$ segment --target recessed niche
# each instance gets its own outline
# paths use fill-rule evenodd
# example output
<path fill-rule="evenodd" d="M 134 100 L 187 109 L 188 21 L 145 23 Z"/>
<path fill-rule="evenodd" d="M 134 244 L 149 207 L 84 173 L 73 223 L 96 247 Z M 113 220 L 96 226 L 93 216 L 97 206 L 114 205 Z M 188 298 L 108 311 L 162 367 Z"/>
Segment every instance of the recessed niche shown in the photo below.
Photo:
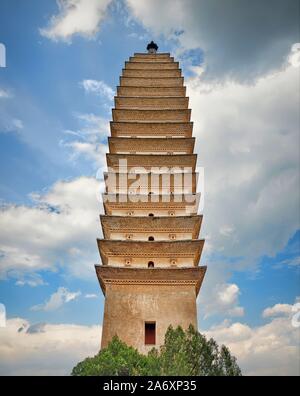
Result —
<path fill-rule="evenodd" d="M 154 262 L 153 261 L 149 261 L 148 264 L 148 268 L 154 268 Z"/>

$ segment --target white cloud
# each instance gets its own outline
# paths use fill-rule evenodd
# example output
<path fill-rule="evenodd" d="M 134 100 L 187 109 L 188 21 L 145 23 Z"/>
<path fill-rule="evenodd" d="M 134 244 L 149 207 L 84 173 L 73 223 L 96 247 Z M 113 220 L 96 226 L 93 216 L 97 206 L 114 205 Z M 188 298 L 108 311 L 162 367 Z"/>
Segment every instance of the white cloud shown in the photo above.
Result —
<path fill-rule="evenodd" d="M 280 262 L 279 266 L 281 267 L 282 265 L 287 266 L 296 267 L 300 265 L 300 256 L 297 256 L 292 258 L 286 259 Z"/>
<path fill-rule="evenodd" d="M 6 133 L 9 132 L 18 132 L 24 128 L 23 122 L 20 119 L 8 116 L 3 113 L 1 114 L 0 112 L 0 132 Z"/>
<path fill-rule="evenodd" d="M 2 328 L 6 327 L 6 308 L 4 304 L 0 303 L 0 328 Z"/>
<path fill-rule="evenodd" d="M 114 90 L 104 82 L 102 81 L 93 80 L 89 79 L 84 79 L 80 84 L 84 89 L 86 92 L 90 93 L 94 93 L 111 101 L 114 97 Z"/>
<path fill-rule="evenodd" d="M 80 156 L 84 156 L 89 160 L 95 163 L 99 166 L 104 165 L 107 150 L 106 145 L 100 143 L 98 144 L 96 143 L 77 141 L 78 140 L 64 143 L 64 146 L 72 149 L 71 160 L 76 160 Z"/>
<path fill-rule="evenodd" d="M 90 299 L 98 298 L 98 296 L 99 295 L 95 294 L 90 293 L 92 294 L 87 294 L 86 293 L 85 298 Z"/>
<path fill-rule="evenodd" d="M 223 285 L 218 292 L 218 298 L 221 303 L 225 305 L 227 305 L 235 303 L 238 297 L 239 292 L 239 288 L 238 287 L 236 284 L 230 284 L 228 285 Z"/>
<path fill-rule="evenodd" d="M 298 296 L 294 305 L 288 304 L 283 304 L 279 303 L 274 305 L 274 306 L 266 308 L 261 315 L 265 318 L 277 316 L 285 316 L 283 315 L 292 316 L 290 315 L 294 312 L 294 308 L 296 304 L 300 301 L 300 299 Z"/>
<path fill-rule="evenodd" d="M 33 287 L 35 287 L 45 285 L 47 284 L 42 278 L 39 274 L 32 273 L 34 274 L 26 274 L 26 276 L 21 276 L 15 283 L 16 286 L 23 286 L 27 285 Z"/>
<path fill-rule="evenodd" d="M 300 193 L 299 172 L 300 161 L 299 122 L 299 78 L 299 69 L 290 66 L 260 79 L 251 86 L 234 82 L 218 84 L 204 82 L 201 77 L 190 78 L 187 83 L 196 140 L 196 152 L 199 153 L 198 165 L 205 168 L 205 190 L 203 235 L 209 237 L 209 243 L 205 248 L 204 262 L 210 253 L 240 258 L 231 264 L 231 269 L 242 269 L 243 265 L 255 266 L 259 257 L 263 255 L 273 256 L 284 248 L 299 226 L 300 213 L 299 208 Z"/>
<path fill-rule="evenodd" d="M 12 127 L 14 127 L 16 129 L 23 129 L 24 125 L 23 127 L 23 122 L 19 119 L 13 119 L 12 122 Z"/>
<path fill-rule="evenodd" d="M 283 69 L 260 79 L 251 86 L 234 82 L 221 84 L 208 83 L 202 80 L 201 75 L 187 81 L 188 92 L 196 139 L 196 152 L 199 153 L 198 166 L 204 166 L 205 178 L 204 216 L 201 231 L 206 243 L 201 262 L 207 264 L 208 268 L 198 300 L 199 317 L 206 318 L 213 315 L 238 316 L 243 314 L 243 309 L 239 304 L 238 299 L 232 304 L 225 306 L 220 303 L 220 293 L 231 284 L 230 279 L 233 271 L 259 270 L 258 265 L 262 256 L 274 256 L 285 248 L 289 240 L 299 228 L 300 213 L 299 208 L 300 193 L 299 174 L 300 159 L 299 142 L 299 89 L 299 69 L 288 65 Z M 299 259 L 293 258 L 279 264 L 297 265 Z"/>
<path fill-rule="evenodd" d="M 7 90 L 5 89 L 1 89 L 0 87 L 0 98 L 10 98 L 12 97 L 11 93 Z"/>
<path fill-rule="evenodd" d="M 60 181 L 56 183 L 46 192 L 40 195 L 33 194 L 34 205 L 28 206 L 6 205 L 0 209 L 0 277 L 4 278 L 8 276 L 23 280 L 31 274 L 44 270 L 54 270 L 60 267 L 65 267 L 66 271 L 81 277 L 94 276 L 94 270 L 93 265 L 100 261 L 96 245 L 96 238 L 101 236 L 98 214 L 102 210 L 102 206 L 98 200 L 99 194 L 103 189 L 103 184 L 93 178 L 82 177 L 69 181 Z M 77 248 L 77 255 L 72 254 L 73 248 Z"/>
<path fill-rule="evenodd" d="M 71 149 L 70 161 L 73 161 L 82 156 L 90 161 L 99 168 L 101 167 L 105 167 L 106 163 L 106 153 L 108 150 L 107 144 L 103 144 L 103 138 L 106 138 L 109 132 L 109 120 L 91 113 L 85 114 L 77 114 L 76 117 L 80 124 L 80 128 L 75 131 L 66 130 L 64 133 L 70 137 L 66 140 L 62 140 L 60 144 L 65 147 Z M 69 139 L 74 137 L 75 135 L 76 139 Z"/>
<path fill-rule="evenodd" d="M 94 356 L 98 351 L 100 346 L 101 332 L 101 326 L 83 326 L 68 324 L 48 324 L 42 323 L 32 324 L 21 318 L 7 319 L 7 327 L 0 329 L 0 375 L 68 375 L 75 364 L 88 356 Z M 299 375 L 299 330 L 292 326 L 291 317 L 286 317 L 284 312 L 283 315 L 272 320 L 268 323 L 254 328 L 239 322 L 232 323 L 225 321 L 219 325 L 215 326 L 204 332 L 208 337 L 212 337 L 220 344 L 225 344 L 236 357 L 244 375 Z"/>
<path fill-rule="evenodd" d="M 198 307 L 202 315 L 203 312 L 204 319 L 214 315 L 221 315 L 227 317 L 239 317 L 244 316 L 244 308 L 239 305 L 239 301 L 240 289 L 235 283 L 226 283 L 226 276 L 220 267 L 216 272 L 211 273 L 210 267 L 208 273 L 205 278 L 203 286 L 198 299 Z"/>
<path fill-rule="evenodd" d="M 231 77 L 241 80 L 248 80 L 278 68 L 284 63 L 291 45 L 299 41 L 298 19 L 299 9 L 299 4 L 293 0 L 273 0 L 272 5 L 272 13 L 268 2 L 257 0 L 248 1 L 244 0 L 223 1 L 215 0 L 191 0 L 187 2 L 183 0 L 127 0 L 128 5 L 131 15 L 155 36 L 159 45 L 162 40 L 161 35 L 166 39 L 172 39 L 177 45 L 177 53 L 181 55 L 183 63 L 190 55 L 184 51 L 200 48 L 204 51 L 205 75 L 214 78 L 221 79 Z"/>
<path fill-rule="evenodd" d="M 66 303 L 67 303 L 76 299 L 81 295 L 81 291 L 74 292 L 70 292 L 67 288 L 61 287 L 59 287 L 55 293 L 54 293 L 50 296 L 49 300 L 45 301 L 45 303 L 37 305 L 31 307 L 31 310 L 36 311 L 42 310 L 47 312 L 48 311 L 53 311 L 58 309 Z"/>
<path fill-rule="evenodd" d="M 51 17 L 48 27 L 40 29 L 40 33 L 44 36 L 52 40 L 56 41 L 60 40 L 70 42 L 73 35 L 80 35 L 89 38 L 94 37 L 98 31 L 105 17 L 108 5 L 110 4 L 111 0 L 58 0 L 59 13 L 56 15 Z"/>
<path fill-rule="evenodd" d="M 291 52 L 288 58 L 288 62 L 293 66 L 295 67 L 299 67 L 300 65 L 300 43 L 296 43 L 292 45 Z"/>
<path fill-rule="evenodd" d="M 100 348 L 101 332 L 101 326 L 89 326 L 69 324 L 36 324 L 32 325 L 24 319 L 20 318 L 8 319 L 6 328 L 0 328 L 0 375 L 69 375 L 74 365 L 88 356 L 92 356 L 96 354 Z"/>
<path fill-rule="evenodd" d="M 228 311 L 228 315 L 231 317 L 243 317 L 245 313 L 244 310 L 244 308 L 240 306 L 236 306 L 234 307 Z"/>
<path fill-rule="evenodd" d="M 236 357 L 244 375 L 299 375 L 300 370 L 299 351 L 299 330 L 292 325 L 291 317 L 286 317 L 286 313 L 284 309 L 281 316 L 272 320 L 267 324 L 252 328 L 249 326 L 238 322 L 232 323 L 226 321 L 220 325 L 216 326 L 205 332 L 207 336 L 212 337 L 219 343 L 225 344 Z"/>

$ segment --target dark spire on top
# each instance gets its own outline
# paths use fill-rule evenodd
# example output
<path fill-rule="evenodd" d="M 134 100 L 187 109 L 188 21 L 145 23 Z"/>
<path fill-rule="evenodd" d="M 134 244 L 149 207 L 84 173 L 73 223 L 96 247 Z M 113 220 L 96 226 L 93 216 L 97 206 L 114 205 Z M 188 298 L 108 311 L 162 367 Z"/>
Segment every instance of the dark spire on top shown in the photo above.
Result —
<path fill-rule="evenodd" d="M 149 53 L 156 53 L 156 52 L 158 49 L 158 45 L 152 41 L 147 45 L 148 54 Z"/>

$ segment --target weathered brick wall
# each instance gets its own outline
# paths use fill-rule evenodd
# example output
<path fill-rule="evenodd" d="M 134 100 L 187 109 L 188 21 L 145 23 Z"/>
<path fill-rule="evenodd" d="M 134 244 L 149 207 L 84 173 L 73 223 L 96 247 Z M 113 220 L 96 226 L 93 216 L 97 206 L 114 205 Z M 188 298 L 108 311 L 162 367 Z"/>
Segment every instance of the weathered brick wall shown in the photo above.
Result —
<path fill-rule="evenodd" d="M 120 85 L 123 86 L 128 86 L 139 87 L 137 86 L 146 87 L 179 87 L 183 86 L 183 77 L 165 78 L 161 78 L 157 77 L 153 78 L 146 78 L 122 77 L 121 75 L 120 80 Z"/>
<path fill-rule="evenodd" d="M 166 154 L 174 152 L 179 152 L 189 154 L 193 152 L 195 138 L 183 138 L 179 139 L 167 138 L 150 138 L 152 139 L 144 138 L 119 138 L 109 137 L 108 141 L 110 153 L 116 153 L 129 152 L 133 153 L 140 152 L 138 153 L 147 152 L 153 152 L 157 153 L 162 152 Z"/>
<path fill-rule="evenodd" d="M 122 96 L 138 96 L 140 97 L 145 96 L 149 96 L 153 97 L 162 96 L 166 97 L 173 96 L 184 96 L 186 91 L 186 88 L 182 86 L 166 87 L 158 87 L 156 86 L 152 87 L 142 86 L 138 87 L 126 86 L 118 86 L 117 89 L 117 95 Z"/>
<path fill-rule="evenodd" d="M 156 77 L 160 78 L 164 77 L 171 78 L 181 77 L 181 71 L 180 69 L 168 70 L 153 70 L 133 69 L 123 69 L 122 76 L 127 77 L 133 77 L 140 78 L 138 77 L 148 78 L 152 78 Z"/>
<path fill-rule="evenodd" d="M 111 122 L 111 132 L 112 136 L 155 136 L 155 135 L 163 137 L 164 136 L 179 136 L 188 137 L 192 136 L 193 122 L 187 123 L 174 123 L 172 124 L 167 122 L 161 123 L 157 123 L 125 122 Z"/>
<path fill-rule="evenodd" d="M 130 62 L 126 61 L 125 64 L 125 68 L 128 69 L 148 69 L 153 70 L 153 63 L 151 62 Z M 168 70 L 173 69 L 177 69 L 179 68 L 179 64 L 178 62 L 160 61 L 160 60 L 155 63 L 155 69 L 163 69 Z"/>
<path fill-rule="evenodd" d="M 190 323 L 197 327 L 197 320 L 195 288 L 192 286 L 180 286 L 126 285 L 110 285 L 107 289 L 106 294 L 104 314 L 104 321 L 105 325 L 102 331 L 102 348 L 107 346 L 114 334 L 118 334 L 121 339 L 129 345 L 131 345 L 138 349 L 143 353 L 147 353 L 151 347 L 145 346 L 144 339 L 144 325 L 145 321 L 156 321 L 156 346 L 163 344 L 165 332 L 170 324 L 174 326 L 180 325 L 187 329 Z"/>
<path fill-rule="evenodd" d="M 107 154 L 107 165 L 115 169 L 115 170 L 119 169 L 120 160 L 125 159 L 127 160 L 127 168 L 136 167 L 142 167 L 149 171 L 153 167 L 166 167 L 171 168 L 177 167 L 181 169 L 184 167 L 190 167 L 191 171 L 195 171 L 197 156 L 196 154 L 178 155 L 169 156 L 161 155 L 156 155 L 154 163 L 153 155 L 141 155 L 111 154 Z"/>
<path fill-rule="evenodd" d="M 135 122 L 133 121 L 156 122 L 164 121 L 171 122 L 189 122 L 191 115 L 191 109 L 178 109 L 180 110 L 175 109 L 159 110 L 146 109 L 141 110 L 131 109 L 113 109 L 112 113 L 113 121 L 120 122 L 124 121 L 128 121 Z"/>
<path fill-rule="evenodd" d="M 149 109 L 187 109 L 189 100 L 184 97 L 151 97 L 115 97 L 115 108 L 119 109 L 124 108 L 128 109 L 129 108 Z"/>

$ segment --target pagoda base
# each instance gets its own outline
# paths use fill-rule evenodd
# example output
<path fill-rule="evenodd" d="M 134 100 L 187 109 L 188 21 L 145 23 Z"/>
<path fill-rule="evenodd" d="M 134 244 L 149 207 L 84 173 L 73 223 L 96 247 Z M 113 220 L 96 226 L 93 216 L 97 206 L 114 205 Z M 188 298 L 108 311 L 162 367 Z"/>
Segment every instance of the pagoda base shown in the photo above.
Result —
<path fill-rule="evenodd" d="M 153 347 L 157 348 L 164 343 L 164 337 L 169 325 L 175 327 L 179 325 L 186 329 L 191 324 L 197 329 L 197 317 L 196 298 L 205 273 L 206 267 L 175 269 L 163 269 L 157 268 L 153 269 L 119 268 L 104 266 L 96 266 L 97 275 L 105 297 L 105 304 L 101 348 L 105 348 L 114 335 L 118 335 L 121 340 L 136 348 L 142 353 L 146 353 Z M 147 343 L 145 331 L 147 323 L 155 324 L 155 343 Z"/>

